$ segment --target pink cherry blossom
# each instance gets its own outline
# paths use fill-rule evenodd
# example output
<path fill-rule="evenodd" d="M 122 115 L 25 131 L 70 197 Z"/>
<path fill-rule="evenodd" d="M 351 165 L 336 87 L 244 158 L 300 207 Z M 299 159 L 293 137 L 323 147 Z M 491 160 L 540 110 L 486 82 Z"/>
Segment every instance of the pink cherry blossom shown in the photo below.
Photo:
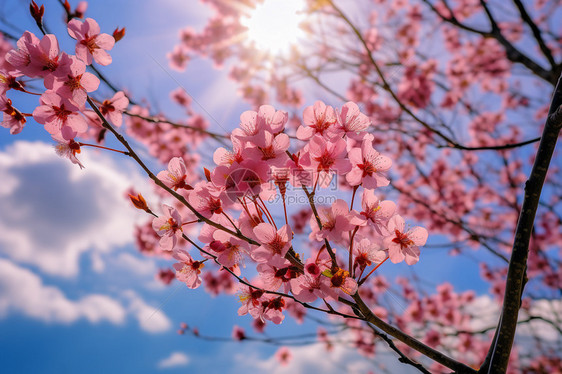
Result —
<path fill-rule="evenodd" d="M 232 268 L 243 262 L 243 253 L 247 252 L 248 248 L 248 243 L 221 230 L 216 230 L 213 234 L 213 238 L 214 240 L 209 243 L 208 247 L 211 253 L 217 256 L 217 259 L 221 265 L 227 268 Z"/>
<path fill-rule="evenodd" d="M 76 154 L 81 152 L 80 144 L 74 140 L 76 133 L 70 127 L 66 126 L 61 129 L 61 132 L 56 134 L 52 135 L 52 137 L 57 143 L 55 150 L 58 155 L 62 157 L 67 158 L 74 164 L 79 165 L 80 169 L 84 168 L 81 162 L 77 159 Z"/>
<path fill-rule="evenodd" d="M 254 318 L 254 319 L 252 322 L 252 327 L 256 333 L 261 334 L 263 334 L 265 330 L 266 324 L 261 318 Z"/>
<path fill-rule="evenodd" d="M 336 115 L 335 111 L 331 106 L 327 106 L 321 101 L 316 101 L 313 106 L 308 106 L 303 113 L 303 120 L 304 124 L 297 129 L 296 135 L 299 140 L 307 140 L 316 134 L 323 135 L 326 130 L 336 123 Z"/>
<path fill-rule="evenodd" d="M 217 148 L 213 155 L 213 160 L 216 165 L 230 166 L 234 163 L 242 163 L 244 159 L 242 153 L 244 149 L 242 143 L 239 139 L 232 135 L 231 138 L 233 148 L 232 150 L 228 150 L 222 147 Z"/>
<path fill-rule="evenodd" d="M 18 49 L 10 51 L 6 56 L 6 60 L 17 69 L 29 77 L 50 77 L 54 72 L 59 73 L 63 64 L 60 53 L 58 41 L 55 35 L 50 34 L 44 35 L 40 41 L 33 33 L 26 31 L 17 42 Z M 45 83 L 46 88 L 51 88 L 50 83 L 53 78 L 49 78 Z"/>
<path fill-rule="evenodd" d="M 167 186 L 175 191 L 181 189 L 188 188 L 188 184 L 186 183 L 187 175 L 187 169 L 185 163 L 183 159 L 179 157 L 173 157 L 168 164 L 168 170 L 162 171 L 158 173 L 157 178 L 163 182 Z"/>
<path fill-rule="evenodd" d="M 288 150 L 290 143 L 290 139 L 286 134 L 282 133 L 275 136 L 264 130 L 264 139 L 263 146 L 258 146 L 250 148 L 246 148 L 242 153 L 243 159 L 249 159 L 266 161 L 269 165 L 281 167 L 284 166 L 288 159 L 286 152 Z"/>
<path fill-rule="evenodd" d="M 23 90 L 24 84 L 22 81 L 18 81 L 17 78 L 20 74 L 14 71 L 7 72 L 1 69 L 0 70 L 0 95 L 5 95 L 8 90 L 12 89 L 19 90 L 19 91 Z"/>
<path fill-rule="evenodd" d="M 262 312 L 262 304 L 264 293 L 265 292 L 261 289 L 240 284 L 239 293 L 239 299 L 242 304 L 238 311 L 238 315 L 245 315 L 249 313 L 253 318 L 260 319 Z"/>
<path fill-rule="evenodd" d="M 246 206 L 248 207 L 247 212 L 245 208 L 241 213 L 238 219 L 239 230 L 240 229 L 244 236 L 257 240 L 253 230 L 256 226 L 265 221 L 264 216 L 262 210 L 258 210 L 254 204 L 250 204 Z"/>
<path fill-rule="evenodd" d="M 359 133 L 367 129 L 371 123 L 370 119 L 364 114 L 360 110 L 356 103 L 350 101 L 344 104 L 342 108 L 337 115 L 337 122 L 330 130 L 330 136 L 335 136 L 339 137 L 345 135 L 352 138 L 358 138 Z"/>
<path fill-rule="evenodd" d="M 372 241 L 367 238 L 363 238 L 359 240 L 356 239 L 356 243 L 353 248 L 354 269 L 358 267 L 361 271 L 370 266 L 374 263 L 377 264 L 382 262 L 386 257 L 386 253 L 377 243 Z"/>
<path fill-rule="evenodd" d="M 89 17 L 83 22 L 75 18 L 68 22 L 68 33 L 72 38 L 77 40 L 75 51 L 76 51 L 76 56 L 89 66 L 92 62 L 92 59 L 101 65 L 108 65 L 112 62 L 112 58 L 106 51 L 112 49 L 115 43 L 115 39 L 106 33 L 100 34 L 100 28 L 97 22 Z"/>
<path fill-rule="evenodd" d="M 223 205 L 219 196 L 220 192 L 211 182 L 201 182 L 196 185 L 194 190 L 189 193 L 189 203 L 202 215 L 207 218 L 210 218 L 214 215 L 223 213 Z"/>
<path fill-rule="evenodd" d="M 292 356 L 293 356 L 290 350 L 286 347 L 280 347 L 275 354 L 275 356 L 281 366 L 287 366 L 290 362 L 292 360 Z"/>
<path fill-rule="evenodd" d="M 175 278 L 175 272 L 168 268 L 166 269 L 160 269 L 157 274 L 155 278 L 164 284 L 167 285 L 171 284 L 172 282 Z"/>
<path fill-rule="evenodd" d="M 269 320 L 275 324 L 281 324 L 285 317 L 282 312 L 286 306 L 285 299 L 280 296 L 278 297 L 271 297 L 262 302 L 262 313 L 260 317 L 263 319 Z"/>
<path fill-rule="evenodd" d="M 346 143 L 342 138 L 335 141 L 328 141 L 320 136 L 314 136 L 310 141 L 309 145 L 310 159 L 310 165 L 314 167 L 317 171 L 326 171 L 326 172 L 334 170 L 339 174 L 345 174 L 351 167 L 349 160 L 345 159 L 346 153 Z"/>
<path fill-rule="evenodd" d="M 359 215 L 366 219 L 368 224 L 372 226 L 377 234 L 384 236 L 390 235 L 387 225 L 389 220 L 396 212 L 396 204 L 390 200 L 380 201 L 375 195 L 373 190 L 364 190 L 362 196 L 362 210 Z"/>
<path fill-rule="evenodd" d="M 191 110 L 190 108 L 192 100 L 193 100 L 191 96 L 187 93 L 185 89 L 181 87 L 179 87 L 174 90 L 170 92 L 170 98 L 176 103 L 181 106 L 185 108 L 189 115 L 190 113 L 191 115 Z"/>
<path fill-rule="evenodd" d="M 166 57 L 168 58 L 169 62 L 169 66 L 173 69 L 180 72 L 184 71 L 187 66 L 187 63 L 190 59 L 185 50 L 185 49 L 180 46 L 175 46 L 172 52 L 167 53 Z"/>
<path fill-rule="evenodd" d="M 361 184 L 365 189 L 371 189 L 389 185 L 389 180 L 385 177 L 385 173 L 389 170 L 392 164 L 391 159 L 378 153 L 372 146 L 372 136 L 366 136 L 362 143 L 361 148 L 352 148 L 348 154 L 352 167 L 351 171 L 346 175 L 346 179 L 351 186 L 356 186 Z"/>
<path fill-rule="evenodd" d="M 266 162 L 259 160 L 245 160 L 240 164 L 235 163 L 230 166 L 219 165 L 211 174 L 211 180 L 215 185 L 225 189 L 227 197 L 233 202 L 236 202 L 239 198 L 256 196 L 262 192 L 262 185 L 268 181 L 270 168 Z"/>
<path fill-rule="evenodd" d="M 203 276 L 203 283 L 205 287 L 205 291 L 214 296 L 216 296 L 222 293 L 230 295 L 236 293 L 238 284 L 234 277 L 228 272 L 221 268 L 218 273 L 214 273 L 210 271 L 206 272 Z"/>
<path fill-rule="evenodd" d="M 417 226 L 405 231 L 405 220 L 399 215 L 394 215 L 389 221 L 388 228 L 391 233 L 392 234 L 384 239 L 384 246 L 388 249 L 390 261 L 397 264 L 405 259 L 405 260 L 408 265 L 412 265 L 418 262 L 420 253 L 419 246 L 425 245 L 429 234 L 425 228 Z"/>
<path fill-rule="evenodd" d="M 107 120 L 115 125 L 115 126 L 120 127 L 122 123 L 123 119 L 122 113 L 125 111 L 129 104 L 129 99 L 125 95 L 123 91 L 116 92 L 111 99 L 103 101 L 99 108 L 101 112 Z"/>
<path fill-rule="evenodd" d="M 324 207 L 318 208 L 319 217 L 322 225 L 322 229 L 319 229 L 315 218 L 313 215 L 310 220 L 313 230 L 310 235 L 318 240 L 329 239 L 327 240 L 341 241 L 342 235 L 359 225 L 363 225 L 364 220 L 359 217 L 358 213 L 354 211 L 350 212 L 347 204 L 343 199 L 338 199 L 329 207 Z"/>
<path fill-rule="evenodd" d="M 31 62 L 31 58 L 29 50 L 29 47 L 38 45 L 40 41 L 34 34 L 28 31 L 25 31 L 22 36 L 18 39 L 17 44 L 17 49 L 12 50 L 7 53 L 5 58 L 7 62 L 22 73 L 29 76 L 33 77 L 34 76 L 32 67 L 30 67 Z"/>
<path fill-rule="evenodd" d="M 269 261 L 272 257 L 277 256 L 284 257 L 291 246 L 292 232 L 289 226 L 285 225 L 278 230 L 276 230 L 274 226 L 268 223 L 261 223 L 255 227 L 253 231 L 257 239 L 262 245 L 256 249 L 252 250 L 251 255 L 253 259 L 260 263 Z"/>
<path fill-rule="evenodd" d="M 301 159 L 299 154 L 293 154 L 290 160 L 286 163 L 286 167 L 289 169 L 288 173 L 289 177 L 289 181 L 294 187 L 309 186 L 313 186 L 314 180 L 316 174 L 312 168 L 306 166 L 301 164 Z M 309 155 L 307 153 L 305 157 L 307 163 Z"/>
<path fill-rule="evenodd" d="M 245 339 L 246 337 L 245 331 L 243 328 L 236 325 L 233 326 L 232 334 L 232 338 L 237 341 L 241 341 Z"/>
<path fill-rule="evenodd" d="M 199 276 L 204 265 L 201 261 L 194 261 L 190 254 L 183 250 L 175 250 L 172 257 L 180 262 L 172 265 L 176 271 L 176 278 L 180 281 L 185 283 L 188 288 L 194 289 L 200 286 L 202 281 L 201 277 Z"/>
<path fill-rule="evenodd" d="M 171 251 L 176 245 L 178 240 L 182 235 L 182 220 L 181 216 L 177 210 L 169 205 L 163 204 L 163 214 L 159 217 L 154 218 L 152 224 L 153 228 L 161 238 L 159 242 L 160 248 L 163 250 Z"/>
<path fill-rule="evenodd" d="M 332 173 L 340 175 L 344 174 L 350 171 L 351 167 L 351 163 L 347 158 L 346 145 L 346 141 L 342 139 L 328 140 L 319 135 L 315 135 L 311 139 L 308 145 L 308 151 L 302 155 L 301 162 L 302 166 L 307 166 L 313 169 L 314 173 L 315 182 L 320 181 L 320 187 L 326 187 L 331 183 Z"/>
<path fill-rule="evenodd" d="M 86 1 L 82 1 L 78 2 L 73 12 L 70 5 L 67 1 L 65 1 L 64 5 L 66 12 L 67 10 L 67 15 L 66 22 L 73 18 L 83 18 L 85 13 L 87 10 L 88 6 L 88 2 Z"/>
<path fill-rule="evenodd" d="M 288 261 L 281 257 L 276 256 L 266 263 L 259 263 L 257 268 L 260 278 L 263 282 L 266 289 L 276 291 L 282 286 L 284 286 L 283 292 L 288 293 L 290 288 L 289 281 L 292 279 L 297 277 L 297 269 Z"/>
<path fill-rule="evenodd" d="M 234 136 L 243 141 L 249 142 L 257 146 L 265 147 L 265 133 L 268 132 L 275 135 L 283 131 L 284 127 L 288 120 L 288 113 L 281 111 L 276 111 L 271 105 L 261 105 L 258 112 L 252 111 L 245 111 L 240 117 L 240 128 L 235 129 L 232 134 Z"/>
<path fill-rule="evenodd" d="M 290 281 L 292 293 L 298 301 L 309 303 L 314 301 L 318 298 L 324 298 L 328 297 L 337 298 L 337 294 L 330 287 L 329 282 L 329 278 L 324 276 L 314 276 L 305 272 L 306 273 Z"/>
<path fill-rule="evenodd" d="M 85 133 L 88 128 L 86 120 L 80 115 L 75 106 L 68 101 L 63 100 L 59 95 L 51 91 L 47 91 L 41 96 L 40 101 L 41 105 L 36 108 L 33 112 L 33 117 L 37 122 L 45 125 L 45 129 L 51 134 L 56 134 L 60 132 L 63 127 L 69 127 L 78 134 Z"/>
<path fill-rule="evenodd" d="M 0 109 L 3 113 L 3 118 L 0 124 L 3 127 L 11 129 L 9 133 L 14 135 L 20 133 L 25 125 L 27 121 L 24 115 L 17 109 L 12 106 L 12 102 L 4 96 L 0 96 Z"/>
<path fill-rule="evenodd" d="M 341 269 L 335 269 L 335 272 L 331 274 L 330 281 L 330 287 L 338 292 L 342 291 L 348 295 L 353 295 L 357 291 L 358 287 L 357 283 L 350 275 L 348 271 Z"/>
<path fill-rule="evenodd" d="M 434 84 L 432 75 L 435 69 L 436 62 L 434 60 L 430 60 L 420 67 L 413 65 L 407 66 L 402 80 L 398 87 L 398 95 L 401 101 L 407 103 L 416 108 L 424 108 L 431 103 L 430 99 L 432 95 Z"/>
<path fill-rule="evenodd" d="M 63 67 L 64 62 L 62 58 L 59 54 L 59 45 L 55 35 L 49 34 L 43 36 L 40 42 L 37 44 L 28 45 L 28 48 L 31 61 L 29 68 L 29 73 L 33 76 L 46 77 L 50 75 L 59 73 Z M 44 85 L 48 88 L 50 88 L 50 84 L 46 80 Z"/>
<path fill-rule="evenodd" d="M 86 72 L 86 65 L 80 60 L 73 56 L 66 58 L 64 54 L 61 61 L 69 62 L 69 72 L 66 76 L 57 77 L 54 82 L 52 89 L 61 97 L 70 101 L 74 105 L 79 108 L 84 108 L 87 96 L 87 92 L 91 92 L 96 90 L 100 83 L 100 79 L 90 73 Z"/>

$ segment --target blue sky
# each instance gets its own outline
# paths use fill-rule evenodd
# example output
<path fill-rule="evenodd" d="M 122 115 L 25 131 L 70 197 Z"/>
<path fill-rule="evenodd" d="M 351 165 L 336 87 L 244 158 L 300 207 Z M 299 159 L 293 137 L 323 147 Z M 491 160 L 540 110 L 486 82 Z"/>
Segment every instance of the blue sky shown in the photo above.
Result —
<path fill-rule="evenodd" d="M 128 160 L 97 152 L 85 152 L 81 160 L 87 167 L 82 170 L 55 155 L 46 133 L 31 120 L 21 135 L 12 136 L 5 130 L 0 133 L 0 302 L 0 371 L 10 373 L 92 373 L 212 372 L 282 372 L 286 370 L 297 373 L 315 368 L 326 373 L 350 370 L 355 354 L 345 350 L 334 352 L 328 360 L 313 360 L 324 354 L 319 346 L 304 348 L 295 353 L 295 365 L 288 369 L 276 368 L 272 356 L 277 348 L 265 345 L 207 342 L 176 334 L 179 323 L 184 321 L 209 335 L 229 336 L 234 323 L 250 330 L 248 317 L 237 317 L 238 304 L 235 297 L 210 298 L 201 290 L 190 290 L 176 283 L 167 288 L 153 279 L 156 270 L 171 263 L 165 260 L 144 257 L 138 254 L 132 243 L 133 224 L 147 218 L 131 208 L 122 195 L 132 184 L 149 197 L 150 192 L 138 167 Z M 236 98 L 236 86 L 228 80 L 224 71 L 215 71 L 208 60 L 193 60 L 186 74 L 169 71 L 165 56 L 177 42 L 178 29 L 190 25 L 196 28 L 203 26 L 209 11 L 197 1 L 168 0 L 155 2 L 133 1 L 98 1 L 90 3 L 87 15 L 97 20 L 104 32 L 111 33 L 115 27 L 127 27 L 127 35 L 111 52 L 115 63 L 102 70 L 118 86 L 125 87 L 138 99 L 145 97 L 173 115 L 177 109 L 167 100 L 169 91 L 181 84 L 197 101 L 193 109 L 210 113 L 217 122 L 211 121 L 211 131 L 237 126 L 239 114 L 250 107 Z M 479 279 L 477 263 L 459 257 L 447 258 L 445 249 L 424 251 L 420 264 L 414 268 L 399 265 L 385 268 L 382 273 L 390 275 L 418 273 L 436 284 L 451 279 L 457 290 L 470 289 L 485 290 L 488 286 Z M 7 0 L 0 5 L 0 15 L 19 27 L 39 34 L 28 13 L 27 1 Z M 46 18 L 51 30 L 58 35 L 63 48 L 72 53 L 73 44 L 60 21 L 62 10 L 56 1 L 47 1 Z M 281 327 L 268 330 L 271 335 L 289 335 L 304 330 L 288 320 Z M 13 98 L 14 105 L 25 110 L 31 108 L 37 98 Z M 0 21 L 1 28 L 19 36 L 18 31 Z M 354 363 L 358 372 L 363 372 L 365 362 Z M 315 326 L 309 326 L 306 331 L 315 331 Z M 151 163 L 155 170 L 161 167 Z"/>

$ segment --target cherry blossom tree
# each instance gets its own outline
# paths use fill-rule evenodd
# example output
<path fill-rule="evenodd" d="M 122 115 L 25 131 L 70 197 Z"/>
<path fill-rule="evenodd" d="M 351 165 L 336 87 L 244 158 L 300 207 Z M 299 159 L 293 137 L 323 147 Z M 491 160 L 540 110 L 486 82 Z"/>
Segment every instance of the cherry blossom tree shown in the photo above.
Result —
<path fill-rule="evenodd" d="M 321 323 L 316 335 L 295 337 L 301 344 L 322 342 L 328 351 L 338 344 L 349 344 L 367 358 L 377 357 L 379 349 L 394 351 L 398 365 L 408 365 L 422 372 L 496 373 L 503 372 L 554 373 L 562 364 L 561 244 L 562 240 L 560 161 L 551 163 L 562 122 L 562 36 L 557 21 L 562 14 L 559 1 L 412 0 L 358 1 L 313 0 L 277 2 L 278 17 L 293 29 L 278 29 L 262 13 L 272 0 L 202 0 L 213 13 L 201 31 L 188 26 L 179 32 L 179 42 L 168 55 L 171 69 L 185 71 L 193 58 L 206 57 L 219 69 L 226 69 L 239 88 L 239 95 L 253 108 L 240 114 L 239 124 L 229 132 L 211 132 L 209 118 L 193 109 L 192 98 L 182 90 L 171 91 L 170 98 L 186 111 L 185 119 L 170 118 L 114 85 L 102 69 L 112 62 L 111 52 L 125 36 L 125 29 L 101 30 L 96 20 L 87 17 L 87 4 L 44 7 L 31 2 L 30 10 L 38 28 L 13 37 L 6 32 L 0 42 L 0 105 L 4 126 L 15 136 L 35 120 L 55 142 L 57 152 L 82 168 L 78 157 L 83 148 L 94 147 L 134 159 L 152 182 L 134 189 L 155 188 L 159 201 L 147 201 L 135 190 L 129 195 L 134 207 L 147 212 L 146 224 L 136 229 L 136 243 L 142 254 L 170 258 L 170 267 L 157 275 L 167 285 L 175 278 L 190 288 L 204 287 L 210 295 L 238 293 L 241 304 L 238 314 L 254 320 L 254 335 L 236 326 L 231 339 L 284 343 L 261 336 L 265 328 L 281 324 L 288 315 L 299 323 Z M 457 290 L 451 282 L 426 286 L 416 268 L 428 251 L 479 263 L 481 278 L 491 286 L 487 295 Z M 43 21 L 44 12 L 63 11 L 69 36 L 76 41 L 75 51 L 61 51 L 58 39 L 67 36 L 50 34 Z M 382 275 L 380 269 L 404 262 L 413 270 L 392 278 Z M 38 95 L 36 108 L 19 110 L 15 94 Z M 144 147 L 163 167 L 153 172 L 137 148 Z M 290 364 L 292 352 L 284 346 L 276 354 L 281 365 Z M 179 330 L 202 339 L 216 339 L 184 324 Z M 101 84 L 114 91 L 113 97 L 103 97 L 96 92 Z M 121 144 L 120 150 L 102 145 L 110 135 Z M 384 295 L 389 294 L 405 308 L 394 308 Z M 545 339 L 544 330 L 554 331 L 557 339 Z M 492 320 L 483 318 L 483 308 L 494 313 Z M 213 163 L 202 163 L 201 154 L 212 158 Z"/>

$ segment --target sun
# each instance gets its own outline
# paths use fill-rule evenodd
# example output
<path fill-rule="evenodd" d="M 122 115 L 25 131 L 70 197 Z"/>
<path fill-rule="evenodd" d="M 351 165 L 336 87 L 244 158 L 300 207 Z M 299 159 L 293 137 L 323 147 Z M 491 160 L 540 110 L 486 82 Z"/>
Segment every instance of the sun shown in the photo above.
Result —
<path fill-rule="evenodd" d="M 265 0 L 261 3 L 257 4 L 256 8 L 251 11 L 249 15 L 242 17 L 241 22 L 248 29 L 247 34 L 247 38 L 256 45 L 257 48 L 268 51 L 274 54 L 282 54 L 289 51 L 291 45 L 297 44 L 299 40 L 304 38 L 304 32 L 299 26 L 304 19 L 305 0 Z"/>

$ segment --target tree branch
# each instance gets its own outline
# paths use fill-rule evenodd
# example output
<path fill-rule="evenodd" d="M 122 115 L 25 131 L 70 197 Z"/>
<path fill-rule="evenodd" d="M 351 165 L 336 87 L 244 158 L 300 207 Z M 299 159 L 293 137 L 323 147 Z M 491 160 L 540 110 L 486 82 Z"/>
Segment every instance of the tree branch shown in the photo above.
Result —
<path fill-rule="evenodd" d="M 496 22 L 484 1 L 480 1 L 483 7 L 491 24 L 491 31 L 479 30 L 462 23 L 456 18 L 452 12 L 450 17 L 447 17 L 439 12 L 428 0 L 421 0 L 426 4 L 430 7 L 430 8 L 441 20 L 466 31 L 480 35 L 485 38 L 494 38 L 505 48 L 506 56 L 512 63 L 520 63 L 530 70 L 534 74 L 554 86 L 556 82 L 559 73 L 560 65 L 557 68 L 550 71 L 545 69 L 520 51 L 510 42 L 504 37 Z"/>
<path fill-rule="evenodd" d="M 541 32 L 537 25 L 532 19 L 526 10 L 523 3 L 519 0 L 513 0 L 514 4 L 518 9 L 522 19 L 530 28 L 543 54 L 547 59 L 554 70 L 556 67 L 556 63 L 554 59 L 551 51 L 543 40 Z"/>
<path fill-rule="evenodd" d="M 476 370 L 469 367 L 428 346 L 398 329 L 388 324 L 374 314 L 364 302 L 357 292 L 353 297 L 359 310 L 363 315 L 363 317 L 366 321 L 399 340 L 414 349 L 435 361 L 451 369 L 460 374 L 467 373 L 476 373 Z"/>
<path fill-rule="evenodd" d="M 144 170 L 149 177 L 154 183 L 168 192 L 190 210 L 199 220 L 208 224 L 218 229 L 254 245 L 260 245 L 258 242 L 241 234 L 242 233 L 235 232 L 203 216 L 181 195 L 167 186 L 161 181 L 155 175 L 140 158 L 128 143 L 126 139 L 113 128 L 107 121 L 97 106 L 90 97 L 87 97 L 87 101 L 92 108 L 101 120 L 103 127 L 109 130 L 128 151 L 126 154 L 135 160 L 140 167 Z"/>
<path fill-rule="evenodd" d="M 493 373 L 506 371 L 515 333 L 522 294 L 526 281 L 526 267 L 531 235 L 542 188 L 562 125 L 562 75 L 555 89 L 549 112 L 538 149 L 532 171 L 525 185 L 525 194 L 516 229 L 511 257 L 509 265 L 502 311 L 497 330 L 487 356 L 479 371 L 483 373 Z"/>

